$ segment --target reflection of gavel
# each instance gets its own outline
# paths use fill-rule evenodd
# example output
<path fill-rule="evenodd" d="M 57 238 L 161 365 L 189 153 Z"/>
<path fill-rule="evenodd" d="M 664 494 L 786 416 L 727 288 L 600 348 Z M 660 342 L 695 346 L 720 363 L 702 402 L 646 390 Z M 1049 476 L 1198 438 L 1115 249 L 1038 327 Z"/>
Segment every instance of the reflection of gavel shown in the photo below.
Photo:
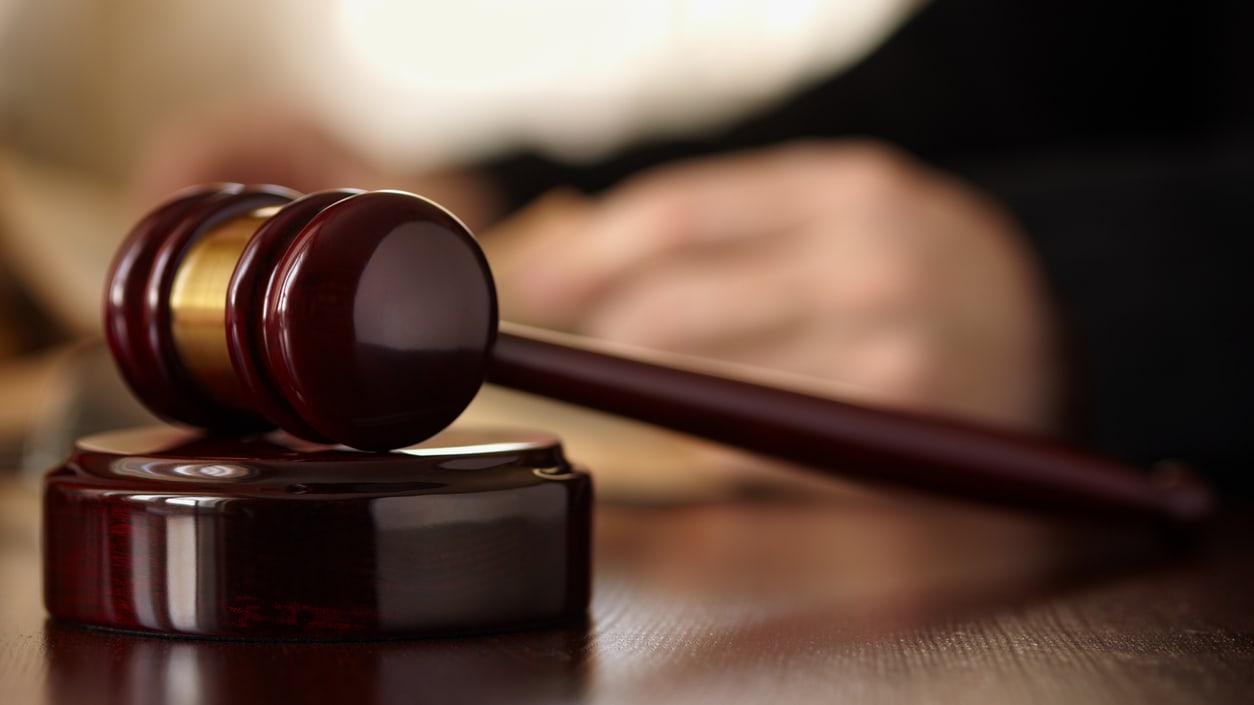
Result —
<path fill-rule="evenodd" d="M 299 197 L 282 189 L 230 186 L 186 192 L 154 211 L 135 228 L 113 266 L 106 308 L 107 336 L 124 375 L 141 399 L 163 417 L 200 426 L 240 430 L 278 426 L 298 436 L 373 450 L 401 447 L 432 435 L 454 421 L 485 380 L 614 413 L 848 476 L 1009 504 L 1067 511 L 1193 520 L 1205 515 L 1211 502 L 1204 488 L 1194 483 L 1154 484 L 1134 469 L 1031 438 L 941 420 L 871 409 L 805 394 L 627 359 L 499 330 L 494 286 L 485 258 L 472 236 L 453 216 L 424 199 L 397 192 L 330 191 Z"/>

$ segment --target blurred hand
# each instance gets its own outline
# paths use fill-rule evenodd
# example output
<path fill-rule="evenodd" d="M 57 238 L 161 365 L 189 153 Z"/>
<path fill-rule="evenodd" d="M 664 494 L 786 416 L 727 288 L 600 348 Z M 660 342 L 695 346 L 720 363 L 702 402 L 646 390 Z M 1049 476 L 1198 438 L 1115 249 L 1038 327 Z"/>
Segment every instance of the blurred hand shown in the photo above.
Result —
<path fill-rule="evenodd" d="M 419 193 L 449 208 L 474 230 L 495 217 L 498 206 L 490 189 L 471 171 L 448 170 L 425 173 L 399 173 L 376 164 L 303 113 L 284 107 L 250 106 L 242 111 L 203 116 L 170 126 L 151 141 L 138 162 L 131 188 L 134 202 L 144 212 L 184 187 L 219 182 L 283 185 L 304 193 L 333 188 L 398 189 Z"/>
<path fill-rule="evenodd" d="M 303 191 L 349 186 L 371 186 L 381 177 L 376 168 L 328 131 L 298 113 L 276 108 L 254 107 L 246 111 L 203 116 L 169 126 L 149 143 L 139 161 L 134 183 L 137 199 L 147 205 L 160 201 L 171 193 L 187 186 L 217 182 L 268 183 L 284 185 Z"/>
<path fill-rule="evenodd" d="M 1039 277 L 1013 223 L 970 188 L 885 147 L 866 143 L 813 143 L 696 162 L 646 173 L 596 201 L 554 193 L 483 238 L 498 277 L 503 313 L 511 320 L 660 349 L 785 370 L 853 385 L 859 400 L 965 417 L 1023 429 L 1048 430 L 1053 421 L 1056 387 L 1050 317 Z"/>

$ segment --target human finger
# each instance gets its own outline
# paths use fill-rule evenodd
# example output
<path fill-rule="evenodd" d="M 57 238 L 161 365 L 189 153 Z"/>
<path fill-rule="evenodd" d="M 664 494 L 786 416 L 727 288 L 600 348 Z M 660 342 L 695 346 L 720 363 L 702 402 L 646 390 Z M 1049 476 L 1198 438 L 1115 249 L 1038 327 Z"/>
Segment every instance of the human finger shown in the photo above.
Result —
<path fill-rule="evenodd" d="M 719 358 L 721 349 L 738 344 L 740 340 L 772 335 L 775 331 L 795 325 L 798 319 L 811 315 L 796 292 L 796 282 L 803 277 L 802 262 L 770 248 L 754 247 L 701 255 L 687 255 L 659 261 L 603 291 L 576 321 L 577 330 L 588 335 L 640 346 Z"/>
<path fill-rule="evenodd" d="M 518 294 L 530 300 L 533 308 L 550 310 L 560 318 L 656 261 L 740 246 L 746 241 L 774 237 L 795 227 L 808 216 L 799 203 L 802 191 L 794 186 L 798 179 L 781 157 L 754 155 L 677 167 L 645 177 L 598 201 L 579 231 L 565 230 L 563 239 L 550 238 L 544 247 L 535 247 L 518 267 Z"/>

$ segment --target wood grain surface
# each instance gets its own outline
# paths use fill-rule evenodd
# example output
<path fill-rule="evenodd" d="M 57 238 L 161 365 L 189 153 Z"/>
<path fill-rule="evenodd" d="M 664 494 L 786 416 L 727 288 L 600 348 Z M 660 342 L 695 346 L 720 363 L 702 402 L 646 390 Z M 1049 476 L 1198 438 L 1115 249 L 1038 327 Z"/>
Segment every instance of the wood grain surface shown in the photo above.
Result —
<path fill-rule="evenodd" d="M 535 631 L 438 640 L 329 643 L 197 641 L 91 631 L 47 621 L 39 601 L 37 499 L 30 486 L 0 484 L 0 703 L 37 703 L 461 703 L 1248 703 L 1254 692 L 1254 568 L 1249 549 L 1254 520 L 1231 512 L 1191 549 L 1159 537 L 1059 525 L 957 505 L 865 494 L 783 492 L 768 496 L 666 506 L 605 503 L 598 508 L 594 604 L 585 623 Z"/>

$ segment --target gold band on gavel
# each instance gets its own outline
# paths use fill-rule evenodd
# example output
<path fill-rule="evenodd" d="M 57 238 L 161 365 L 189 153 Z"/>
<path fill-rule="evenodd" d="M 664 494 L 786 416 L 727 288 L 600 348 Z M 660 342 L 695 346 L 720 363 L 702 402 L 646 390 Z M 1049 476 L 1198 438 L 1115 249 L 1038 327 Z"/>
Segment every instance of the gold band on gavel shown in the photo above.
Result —
<path fill-rule="evenodd" d="M 246 395 L 235 374 L 228 351 L 225 320 L 227 294 L 231 276 L 248 241 L 265 220 L 274 214 L 278 207 L 262 208 L 219 224 L 203 235 L 194 243 L 184 257 L 174 280 L 170 296 L 171 328 L 176 349 L 183 363 L 209 395 L 221 402 L 240 409 L 249 408 Z"/>

